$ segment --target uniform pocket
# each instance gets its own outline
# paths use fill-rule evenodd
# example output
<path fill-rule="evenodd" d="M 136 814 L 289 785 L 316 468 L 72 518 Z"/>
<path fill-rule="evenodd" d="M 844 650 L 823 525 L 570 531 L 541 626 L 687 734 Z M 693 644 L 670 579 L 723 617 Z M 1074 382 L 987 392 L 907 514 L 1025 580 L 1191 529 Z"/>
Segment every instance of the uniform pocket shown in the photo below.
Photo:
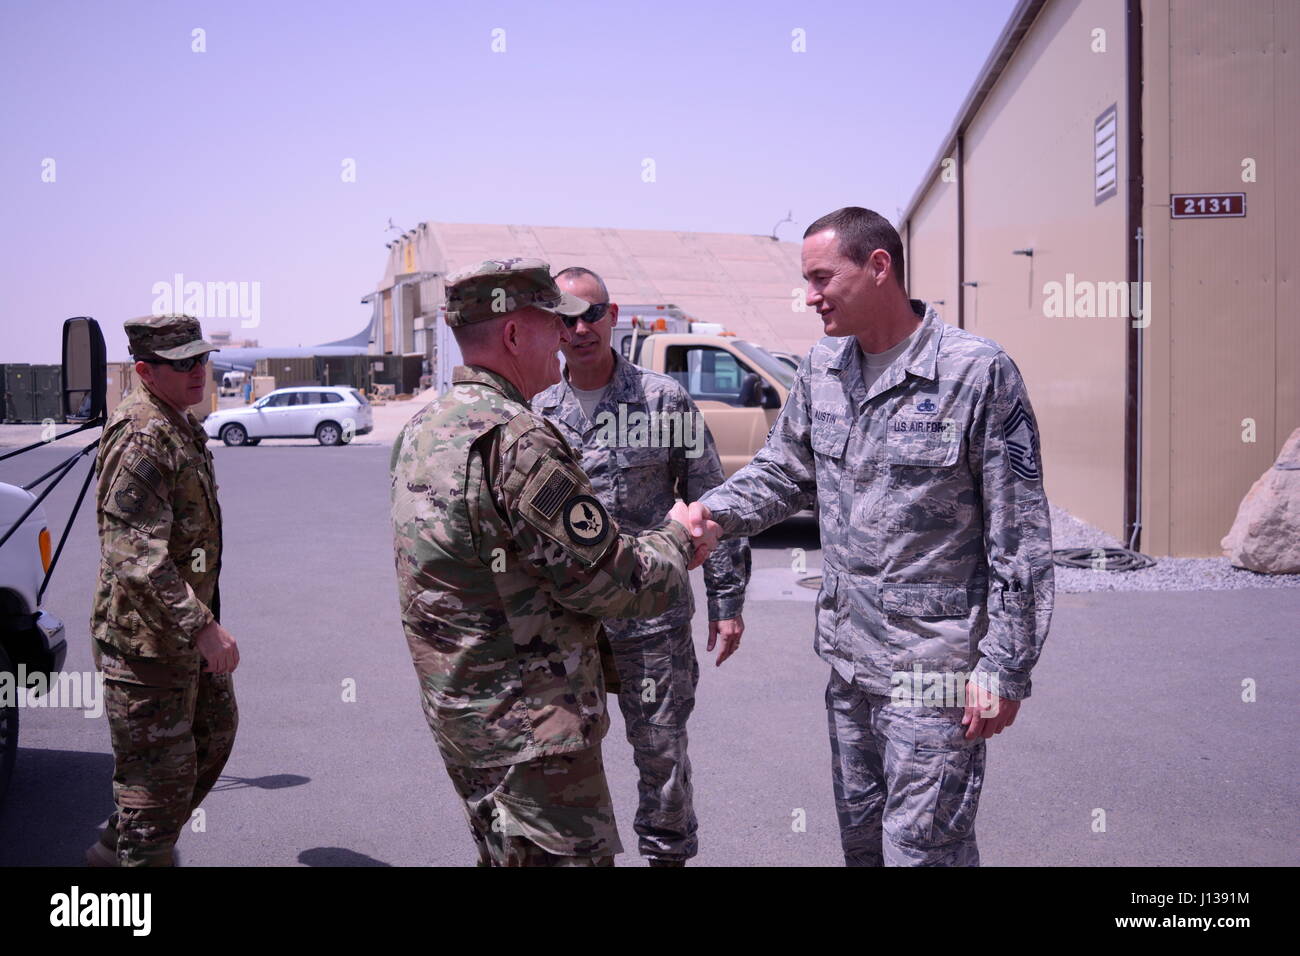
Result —
<path fill-rule="evenodd" d="M 961 432 L 954 420 L 935 420 L 925 419 L 911 420 L 895 418 L 889 424 L 885 453 L 886 460 L 891 464 L 926 467 L 947 467 L 956 463 L 961 444 Z"/>
<path fill-rule="evenodd" d="M 620 488 L 619 512 L 631 520 L 628 531 L 657 526 L 672 506 L 671 477 L 669 470 L 670 448 L 624 447 L 618 449 L 614 459 L 618 470 L 617 483 Z"/>
<path fill-rule="evenodd" d="M 684 724 L 693 710 L 698 673 L 698 664 L 692 646 L 674 646 L 673 632 L 660 632 L 635 639 L 636 647 L 622 647 L 614 644 L 621 685 L 619 693 L 625 713 L 639 715 L 640 719 L 653 726 L 676 727 Z"/>
<path fill-rule="evenodd" d="M 841 613 L 838 600 L 839 580 L 837 572 L 831 568 L 823 568 L 822 584 L 816 600 L 816 635 L 819 642 L 829 647 L 834 647 Z"/>
<path fill-rule="evenodd" d="M 491 801 L 501 812 L 492 825 L 505 835 L 507 865 L 523 865 L 529 858 L 528 848 L 509 838 L 520 838 L 555 856 L 601 857 L 614 855 L 622 850 L 599 746 L 584 750 L 548 755 L 513 765 L 491 796 Z"/>
<path fill-rule="evenodd" d="M 839 459 L 843 457 L 850 432 L 848 424 L 844 423 L 831 424 L 814 421 L 812 426 L 811 443 L 815 452 L 829 457 Z"/>
<path fill-rule="evenodd" d="M 880 590 L 883 625 L 877 636 L 889 666 L 895 672 L 911 672 L 918 663 L 925 671 L 946 674 L 969 671 L 973 663 L 971 659 L 971 627 L 968 595 L 965 588 L 947 584 L 884 584 Z"/>
<path fill-rule="evenodd" d="M 965 588 L 950 585 L 917 583 L 919 584 L 888 584 L 881 587 L 882 605 L 886 613 L 910 617 L 963 617 L 969 612 L 969 597 Z"/>
<path fill-rule="evenodd" d="M 885 823 L 892 835 L 919 846 L 940 846 L 962 840 L 973 831 L 983 779 L 986 748 L 982 740 L 966 741 L 958 710 L 951 715 L 909 715 L 900 719 L 911 731 L 911 754 L 904 754 L 898 779 L 892 783 Z"/>

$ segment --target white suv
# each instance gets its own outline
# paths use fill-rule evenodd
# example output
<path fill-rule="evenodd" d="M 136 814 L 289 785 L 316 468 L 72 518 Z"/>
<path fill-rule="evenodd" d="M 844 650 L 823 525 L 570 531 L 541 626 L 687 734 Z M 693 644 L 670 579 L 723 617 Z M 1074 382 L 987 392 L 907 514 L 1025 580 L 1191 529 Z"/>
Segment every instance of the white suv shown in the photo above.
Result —
<path fill-rule="evenodd" d="M 323 445 L 345 444 L 355 435 L 365 435 L 373 429 L 372 409 L 363 394 L 350 387 L 304 386 L 275 390 L 248 407 L 220 410 L 212 413 L 203 421 L 204 428 L 209 438 L 220 438 L 227 446 L 256 445 L 264 438 L 315 438 Z"/>

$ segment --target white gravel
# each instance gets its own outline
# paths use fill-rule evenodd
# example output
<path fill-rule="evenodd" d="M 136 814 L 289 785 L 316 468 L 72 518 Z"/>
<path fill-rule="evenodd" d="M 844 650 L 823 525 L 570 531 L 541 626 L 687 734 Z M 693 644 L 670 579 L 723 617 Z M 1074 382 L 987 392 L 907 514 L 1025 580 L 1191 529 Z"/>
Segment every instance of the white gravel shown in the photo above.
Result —
<path fill-rule="evenodd" d="M 1098 571 L 1055 566 L 1055 590 L 1065 593 L 1101 591 L 1194 591 L 1257 588 L 1300 588 L 1300 574 L 1272 575 L 1258 573 L 1232 566 L 1226 558 L 1175 558 L 1154 556 L 1156 566 L 1134 571 Z M 1122 542 L 1055 506 L 1051 506 L 1054 548 L 1123 547 Z"/>

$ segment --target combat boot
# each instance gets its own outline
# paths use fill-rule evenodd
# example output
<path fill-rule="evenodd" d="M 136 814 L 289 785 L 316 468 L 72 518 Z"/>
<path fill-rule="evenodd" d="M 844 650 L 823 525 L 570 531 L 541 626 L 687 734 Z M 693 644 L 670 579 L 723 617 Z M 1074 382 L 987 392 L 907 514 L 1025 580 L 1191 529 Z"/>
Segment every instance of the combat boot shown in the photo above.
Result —
<path fill-rule="evenodd" d="M 87 866 L 95 868 L 114 868 L 120 866 L 117 854 L 117 845 L 116 814 L 113 814 L 97 840 L 85 853 L 85 862 Z M 181 866 L 179 850 L 173 846 L 169 863 L 155 864 L 165 866 Z"/>

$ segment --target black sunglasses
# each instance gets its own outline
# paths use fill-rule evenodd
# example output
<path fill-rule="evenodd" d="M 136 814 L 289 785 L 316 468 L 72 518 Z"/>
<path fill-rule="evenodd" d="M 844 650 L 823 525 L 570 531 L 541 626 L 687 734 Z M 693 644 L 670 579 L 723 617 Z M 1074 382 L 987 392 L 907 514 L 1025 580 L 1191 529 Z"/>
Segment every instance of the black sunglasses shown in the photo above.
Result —
<path fill-rule="evenodd" d="M 610 303 L 592 303 L 586 311 L 577 316 L 561 316 L 566 327 L 570 329 L 576 328 L 577 322 L 581 320 L 587 324 L 593 324 L 604 318 L 610 308 Z"/>
<path fill-rule="evenodd" d="M 160 359 L 144 360 L 150 364 L 161 365 L 169 365 L 178 372 L 186 373 L 192 370 L 196 365 L 203 366 L 207 364 L 210 353 L 205 352 L 198 355 L 176 360 Z"/>

